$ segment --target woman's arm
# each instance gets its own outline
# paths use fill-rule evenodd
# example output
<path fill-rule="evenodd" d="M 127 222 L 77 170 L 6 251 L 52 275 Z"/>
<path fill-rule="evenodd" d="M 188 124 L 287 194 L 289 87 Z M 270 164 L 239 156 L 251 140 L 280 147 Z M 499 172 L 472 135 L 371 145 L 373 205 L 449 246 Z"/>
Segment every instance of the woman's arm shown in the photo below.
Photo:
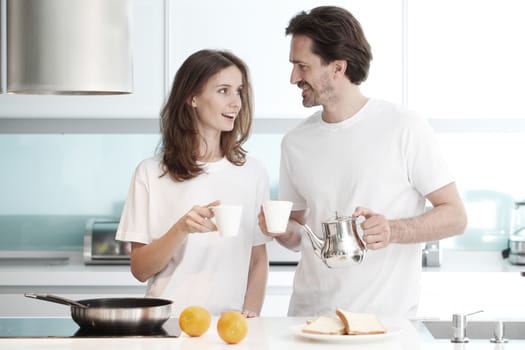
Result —
<path fill-rule="evenodd" d="M 242 313 L 247 317 L 254 317 L 259 315 L 263 304 L 268 274 L 268 259 L 266 249 L 266 244 L 261 244 L 252 248 L 249 270 L 247 289 Z"/>
<path fill-rule="evenodd" d="M 131 254 L 131 272 L 136 279 L 142 282 L 147 280 L 164 269 L 171 259 L 190 233 L 215 231 L 217 228 L 213 222 L 209 219 L 214 215 L 208 207 L 219 205 L 220 201 L 216 201 L 203 206 L 195 206 L 172 226 L 167 233 L 159 239 L 147 244 L 133 242 Z"/>
<path fill-rule="evenodd" d="M 159 239 L 147 244 L 132 242 L 131 259 L 131 272 L 136 279 L 143 283 L 166 267 L 170 260 L 174 255 L 176 251 L 182 244 L 189 233 L 177 231 L 173 226 L 166 234 Z"/>

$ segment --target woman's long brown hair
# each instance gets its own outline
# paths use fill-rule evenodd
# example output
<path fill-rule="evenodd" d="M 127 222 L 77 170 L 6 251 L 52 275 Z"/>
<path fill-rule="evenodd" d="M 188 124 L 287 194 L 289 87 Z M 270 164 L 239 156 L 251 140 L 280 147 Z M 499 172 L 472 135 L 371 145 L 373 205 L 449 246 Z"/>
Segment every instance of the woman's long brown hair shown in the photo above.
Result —
<path fill-rule="evenodd" d="M 239 166 L 244 164 L 246 160 L 246 151 L 241 147 L 248 138 L 251 128 L 253 108 L 252 103 L 252 95 L 248 69 L 245 63 L 239 58 L 230 52 L 213 50 L 202 50 L 194 53 L 187 58 L 176 73 L 168 100 L 162 110 L 160 119 L 162 138 L 160 150 L 162 154 L 164 170 L 163 176 L 167 174 L 176 181 L 183 181 L 196 177 L 204 172 L 203 168 L 198 163 L 200 135 L 197 128 L 196 113 L 190 102 L 192 97 L 200 93 L 209 79 L 214 75 L 226 68 L 234 65 L 241 71 L 243 87 L 241 93 L 242 106 L 231 131 L 221 133 L 220 146 L 223 154 L 232 163 Z"/>

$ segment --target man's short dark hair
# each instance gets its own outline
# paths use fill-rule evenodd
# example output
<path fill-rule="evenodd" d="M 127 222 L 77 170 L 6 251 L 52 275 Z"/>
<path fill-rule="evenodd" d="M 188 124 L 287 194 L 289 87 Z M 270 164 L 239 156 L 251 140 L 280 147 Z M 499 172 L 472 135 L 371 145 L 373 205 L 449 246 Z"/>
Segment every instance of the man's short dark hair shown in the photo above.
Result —
<path fill-rule="evenodd" d="M 308 37 L 312 40 L 312 52 L 321 57 L 322 63 L 327 64 L 335 60 L 345 60 L 347 63 L 347 68 L 345 74 L 350 80 L 354 84 L 358 85 L 367 79 L 369 69 L 372 58 L 371 48 L 364 34 L 360 24 L 357 20 L 350 12 L 343 8 L 332 6 L 321 6 L 315 8 L 308 12 L 303 11 L 291 19 L 286 30 L 286 35 L 304 35 Z"/>

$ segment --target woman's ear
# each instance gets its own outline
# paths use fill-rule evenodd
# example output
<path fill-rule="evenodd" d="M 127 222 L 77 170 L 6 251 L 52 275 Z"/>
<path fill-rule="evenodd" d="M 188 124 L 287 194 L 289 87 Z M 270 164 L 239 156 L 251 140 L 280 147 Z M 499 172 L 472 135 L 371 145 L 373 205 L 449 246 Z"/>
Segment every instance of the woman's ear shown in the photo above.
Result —
<path fill-rule="evenodd" d="M 189 104 L 194 108 L 198 107 L 197 106 L 196 98 L 195 96 L 193 97 L 190 99 L 189 98 L 188 104 Z"/>

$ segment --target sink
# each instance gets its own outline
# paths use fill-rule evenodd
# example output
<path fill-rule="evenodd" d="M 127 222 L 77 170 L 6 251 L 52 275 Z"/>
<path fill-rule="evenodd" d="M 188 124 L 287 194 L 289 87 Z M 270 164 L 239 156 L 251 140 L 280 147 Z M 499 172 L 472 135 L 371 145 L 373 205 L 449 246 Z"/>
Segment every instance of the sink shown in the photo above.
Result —
<path fill-rule="evenodd" d="M 494 333 L 495 321 L 468 321 L 466 331 L 466 336 L 470 339 L 489 339 L 494 337 Z M 435 339 L 452 339 L 452 328 L 451 321 L 443 320 L 421 321 L 425 327 Z M 525 340 L 525 321 L 503 321 L 504 327 L 504 338 L 511 340 L 513 339 L 520 340 Z"/>

